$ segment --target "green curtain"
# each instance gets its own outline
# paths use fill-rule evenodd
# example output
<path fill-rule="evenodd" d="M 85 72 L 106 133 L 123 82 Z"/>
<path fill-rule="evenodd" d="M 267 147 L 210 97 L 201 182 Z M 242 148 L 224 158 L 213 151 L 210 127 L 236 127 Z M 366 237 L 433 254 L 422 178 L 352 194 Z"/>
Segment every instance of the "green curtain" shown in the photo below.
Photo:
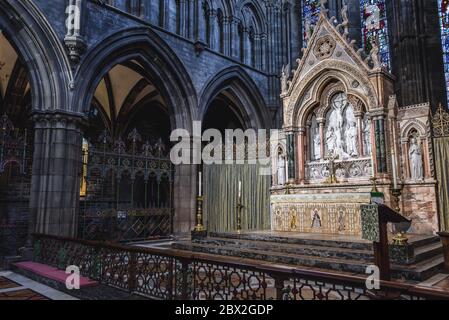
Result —
<path fill-rule="evenodd" d="M 242 181 L 242 200 L 244 207 L 242 214 L 242 230 L 266 230 L 270 228 L 270 194 L 271 176 L 264 176 L 259 174 L 260 165 L 248 164 L 242 165 L 204 165 L 204 218 L 208 231 L 217 232 L 221 232 L 236 231 L 238 187 L 239 181 Z"/>
<path fill-rule="evenodd" d="M 449 137 L 444 137 L 440 138 L 434 138 L 436 172 L 439 184 L 438 187 L 440 219 L 441 229 L 448 231 L 449 229 Z"/>

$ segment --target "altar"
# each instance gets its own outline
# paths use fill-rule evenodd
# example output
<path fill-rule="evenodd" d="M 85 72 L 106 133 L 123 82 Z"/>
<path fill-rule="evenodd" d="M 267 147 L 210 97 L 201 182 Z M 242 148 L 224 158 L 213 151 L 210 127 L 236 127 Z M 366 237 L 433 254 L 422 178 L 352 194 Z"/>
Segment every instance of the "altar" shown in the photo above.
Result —
<path fill-rule="evenodd" d="M 332 193 L 330 194 L 306 194 L 284 195 L 274 195 L 271 197 L 272 215 L 272 230 L 279 232 L 313 233 L 331 235 L 339 235 L 361 237 L 362 231 L 361 206 L 371 203 L 371 193 Z"/>
<path fill-rule="evenodd" d="M 432 235 L 439 231 L 436 182 L 434 169 L 431 133 L 431 107 L 429 103 L 409 106 L 400 106 L 394 94 L 394 77 L 382 63 L 376 38 L 371 40 L 371 52 L 364 52 L 357 49 L 345 30 L 345 24 L 339 25 L 322 13 L 312 33 L 307 35 L 307 45 L 296 69 L 285 66 L 281 76 L 281 98 L 283 106 L 283 123 L 281 135 L 271 144 L 272 168 L 271 211 L 272 230 L 284 232 L 339 235 L 360 237 L 362 228 L 360 214 L 362 205 L 371 203 L 372 181 L 376 182 L 378 191 L 383 194 L 385 203 L 412 221 L 410 233 Z"/>

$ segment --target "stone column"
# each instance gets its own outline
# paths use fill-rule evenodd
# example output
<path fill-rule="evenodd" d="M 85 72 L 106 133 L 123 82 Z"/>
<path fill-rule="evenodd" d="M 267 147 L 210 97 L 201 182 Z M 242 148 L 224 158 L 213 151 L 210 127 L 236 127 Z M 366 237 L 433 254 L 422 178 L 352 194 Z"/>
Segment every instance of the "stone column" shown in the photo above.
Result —
<path fill-rule="evenodd" d="M 408 142 L 409 144 L 408 138 L 404 138 L 400 140 L 402 141 L 401 142 L 402 157 L 403 161 L 402 164 L 403 168 L 402 172 L 405 179 L 410 179 L 411 175 L 410 170 L 409 153 Z"/>
<path fill-rule="evenodd" d="M 174 205 L 173 230 L 174 234 L 183 235 L 188 234 L 195 228 L 196 214 L 196 194 L 198 179 L 197 166 L 191 165 L 179 165 L 175 167 L 174 188 Z M 204 224 L 207 221 L 207 217 L 204 217 Z"/>
<path fill-rule="evenodd" d="M 306 129 L 305 150 L 304 149 L 305 155 L 305 159 L 308 159 L 308 161 L 312 161 L 312 151 L 313 145 L 311 128 L 312 124 L 311 121 L 308 121 L 306 125 Z"/>
<path fill-rule="evenodd" d="M 440 26 L 438 16 L 438 1 L 391 0 L 386 2 L 386 9 L 391 37 L 390 45 L 394 74 L 398 80 L 395 84 L 395 90 L 400 100 L 399 105 L 405 106 L 427 101 L 436 106 L 440 102 L 446 103 L 447 99 L 446 94 L 444 69 L 442 55 L 440 33 Z"/>
<path fill-rule="evenodd" d="M 209 10 L 208 14 L 209 16 L 209 27 L 210 29 L 209 34 L 210 38 L 208 39 L 207 40 L 209 44 L 210 49 L 214 50 L 218 50 L 220 46 L 217 46 L 217 39 L 218 39 L 216 35 L 217 23 L 217 15 L 215 10 Z"/>
<path fill-rule="evenodd" d="M 188 26 L 187 28 L 188 20 L 187 22 L 188 14 L 187 16 L 188 10 L 187 5 L 187 0 L 178 0 L 179 2 L 179 14 L 178 12 L 179 18 L 179 28 L 179 35 L 180 35 L 187 38 L 188 36 Z"/>
<path fill-rule="evenodd" d="M 363 156 L 365 151 L 364 152 L 363 144 L 364 140 L 363 139 L 363 125 L 362 114 L 360 113 L 358 113 L 354 116 L 356 116 L 357 125 L 358 135 L 358 143 L 359 151 L 358 149 L 359 156 Z"/>
<path fill-rule="evenodd" d="M 377 162 L 377 173 L 387 173 L 387 153 L 385 131 L 385 120 L 384 116 L 377 116 L 374 121 L 375 127 L 375 143 Z"/>
<path fill-rule="evenodd" d="M 231 27 L 232 21 L 231 23 L 231 18 L 228 17 L 224 17 L 223 20 L 223 40 L 222 38 L 223 44 L 223 54 L 227 56 L 231 56 L 231 44 L 232 38 L 231 31 Z"/>
<path fill-rule="evenodd" d="M 202 5 L 202 1 L 198 0 L 196 0 L 195 3 L 195 8 L 197 19 L 197 25 L 195 29 L 196 42 L 197 41 L 202 42 L 204 43 L 208 41 L 208 39 L 206 39 L 207 32 L 206 27 L 205 14 L 204 9 Z"/>
<path fill-rule="evenodd" d="M 244 28 L 242 37 L 243 36 L 244 42 L 243 40 L 244 46 L 244 63 L 248 65 L 251 65 L 252 63 L 252 52 L 251 47 L 250 34 L 248 29 L 246 28 Z"/>
<path fill-rule="evenodd" d="M 260 37 L 260 45 L 259 43 L 260 51 L 260 69 L 263 71 L 267 70 L 266 69 L 267 58 L 266 55 L 267 48 L 266 47 L 267 39 L 267 35 L 265 34 L 261 34 Z"/>
<path fill-rule="evenodd" d="M 256 34 L 254 37 L 254 55 L 255 53 L 254 62 L 254 67 L 257 69 L 261 69 L 261 39 L 259 34 Z"/>
<path fill-rule="evenodd" d="M 43 114 L 35 116 L 35 139 L 30 201 L 30 232 L 72 237 L 76 236 L 77 228 L 77 216 L 80 193 L 80 182 L 82 151 L 82 134 L 80 128 L 81 118 L 63 114 Z"/>
<path fill-rule="evenodd" d="M 319 118 L 321 119 L 317 119 L 317 121 L 319 125 L 319 129 L 321 144 L 320 146 L 321 150 L 321 161 L 324 161 L 326 156 L 325 153 L 325 148 L 326 144 L 325 137 L 325 119 Z"/>
<path fill-rule="evenodd" d="M 239 60 L 240 56 L 240 43 L 238 26 L 240 21 L 236 17 L 232 17 L 230 21 L 230 44 L 231 48 L 230 49 L 231 55 L 234 59 Z"/>
<path fill-rule="evenodd" d="M 195 40 L 195 0 L 187 0 L 188 10 L 188 15 L 187 19 L 188 27 L 188 38 L 192 40 Z"/>
<path fill-rule="evenodd" d="M 297 163 L 298 181 L 301 185 L 305 183 L 305 158 L 306 160 L 305 149 L 306 129 L 304 128 L 300 128 L 300 129 L 297 136 Z"/>
<path fill-rule="evenodd" d="M 151 0 L 151 2 L 149 10 L 149 22 L 154 25 L 159 26 L 161 25 L 160 13 L 161 11 L 160 2 L 157 0 Z"/>
<path fill-rule="evenodd" d="M 287 132 L 287 147 L 288 167 L 288 181 L 292 183 L 294 183 L 296 178 L 296 174 L 295 170 L 296 166 L 296 156 L 295 139 L 295 135 L 293 132 L 289 132 L 288 134 Z"/>

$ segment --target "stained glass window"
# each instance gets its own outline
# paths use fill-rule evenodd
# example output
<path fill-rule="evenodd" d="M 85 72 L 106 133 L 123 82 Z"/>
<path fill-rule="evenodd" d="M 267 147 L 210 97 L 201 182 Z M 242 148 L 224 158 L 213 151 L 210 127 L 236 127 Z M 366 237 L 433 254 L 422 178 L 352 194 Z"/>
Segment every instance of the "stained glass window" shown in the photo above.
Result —
<path fill-rule="evenodd" d="M 449 1 L 449 0 L 438 0 L 439 8 L 440 21 L 442 41 L 443 54 L 446 85 L 446 89 L 449 94 Z M 448 96 L 448 105 L 449 103 L 449 95 Z"/>
<path fill-rule="evenodd" d="M 362 21 L 362 43 L 366 53 L 369 54 L 372 48 L 372 41 L 378 39 L 379 42 L 381 63 L 391 71 L 391 64 L 387 20 L 385 0 L 360 0 L 361 15 Z"/>
<path fill-rule="evenodd" d="M 312 35 L 313 30 L 317 23 L 319 19 L 320 8 L 321 6 L 320 0 L 303 0 L 302 13 L 303 31 L 304 47 L 308 46 L 306 40 L 311 33 Z"/>

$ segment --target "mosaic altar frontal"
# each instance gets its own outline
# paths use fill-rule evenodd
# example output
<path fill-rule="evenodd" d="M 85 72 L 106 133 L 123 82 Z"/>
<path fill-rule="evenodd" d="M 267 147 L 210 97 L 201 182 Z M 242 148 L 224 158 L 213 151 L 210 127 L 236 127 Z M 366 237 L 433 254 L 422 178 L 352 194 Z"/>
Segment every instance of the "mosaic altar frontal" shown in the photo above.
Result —
<path fill-rule="evenodd" d="M 271 195 L 272 221 L 272 230 L 280 232 L 292 232 L 342 235 L 362 237 L 362 225 L 361 212 L 362 206 L 371 203 L 371 193 L 333 193 L 331 194 L 306 194 L 284 195 Z"/>

